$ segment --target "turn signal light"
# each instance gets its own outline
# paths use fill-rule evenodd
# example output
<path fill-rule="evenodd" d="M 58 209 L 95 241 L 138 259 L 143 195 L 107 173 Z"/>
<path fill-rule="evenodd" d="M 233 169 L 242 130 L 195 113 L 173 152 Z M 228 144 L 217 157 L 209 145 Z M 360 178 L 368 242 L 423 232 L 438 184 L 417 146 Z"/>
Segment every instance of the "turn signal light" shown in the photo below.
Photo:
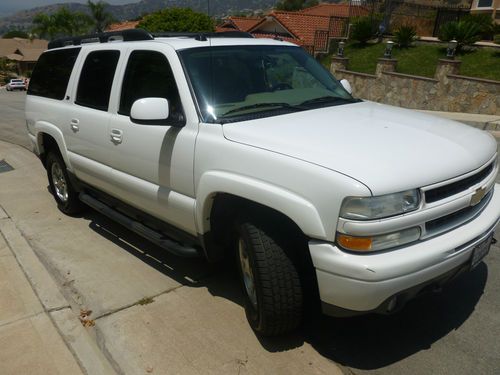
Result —
<path fill-rule="evenodd" d="M 337 239 L 338 242 L 343 248 L 358 251 L 367 251 L 371 250 L 372 246 L 372 237 L 355 237 L 343 234 L 338 234 Z"/>

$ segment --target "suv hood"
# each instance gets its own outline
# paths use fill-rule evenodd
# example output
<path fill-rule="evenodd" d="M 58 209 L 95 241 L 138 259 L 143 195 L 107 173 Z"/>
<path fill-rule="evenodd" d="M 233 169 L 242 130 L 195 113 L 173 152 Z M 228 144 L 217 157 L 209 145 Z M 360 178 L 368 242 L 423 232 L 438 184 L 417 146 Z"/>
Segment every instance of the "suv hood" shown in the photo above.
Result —
<path fill-rule="evenodd" d="M 452 121 L 405 109 L 369 102 L 357 103 L 317 109 L 284 115 L 223 125 L 224 136 L 229 140 L 282 154 L 322 166 L 349 176 L 363 183 L 376 195 L 380 195 L 425 186 L 452 178 L 471 171 L 483 165 L 493 157 L 497 148 L 496 140 L 486 132 Z"/>

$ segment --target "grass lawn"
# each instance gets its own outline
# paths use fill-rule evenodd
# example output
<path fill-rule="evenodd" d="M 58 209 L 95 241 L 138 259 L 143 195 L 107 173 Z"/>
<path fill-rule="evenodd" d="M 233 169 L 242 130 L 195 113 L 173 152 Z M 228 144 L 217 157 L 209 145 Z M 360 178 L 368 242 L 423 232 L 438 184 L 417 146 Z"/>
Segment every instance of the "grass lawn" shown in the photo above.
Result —
<path fill-rule="evenodd" d="M 437 44 L 419 44 L 415 46 L 407 49 L 400 49 L 394 47 L 392 56 L 398 60 L 397 72 L 428 77 L 433 77 L 435 72 L 437 62 L 439 58 L 444 58 L 446 54 L 446 49 L 445 45 Z M 462 60 L 462 64 L 460 70 L 460 75 L 491 79 L 500 81 L 500 49 L 490 48 L 475 48 L 457 55 L 457 59 Z M 371 74 L 375 74 L 377 59 L 383 56 L 385 44 L 370 44 L 363 46 L 356 44 L 348 44 L 345 49 L 345 56 L 349 58 L 349 70 Z M 324 64 L 329 66 L 331 57 L 329 56 L 323 60 Z"/>

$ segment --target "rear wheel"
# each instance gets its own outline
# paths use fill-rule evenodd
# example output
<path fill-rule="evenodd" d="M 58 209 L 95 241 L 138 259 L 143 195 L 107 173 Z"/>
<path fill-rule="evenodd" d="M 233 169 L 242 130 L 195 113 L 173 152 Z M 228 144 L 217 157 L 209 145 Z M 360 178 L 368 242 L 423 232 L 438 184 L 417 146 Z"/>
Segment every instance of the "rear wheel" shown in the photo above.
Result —
<path fill-rule="evenodd" d="M 237 226 L 237 261 L 245 298 L 245 310 L 247 318 L 251 326 L 257 333 L 267 336 L 278 335 L 291 331 L 297 327 L 301 321 L 303 304 L 303 292 L 298 272 L 291 258 L 282 244 L 277 233 L 271 227 L 255 224 L 250 220 L 242 220 Z"/>
<path fill-rule="evenodd" d="M 58 207 L 63 213 L 72 215 L 81 212 L 83 204 L 79 199 L 78 194 L 71 183 L 67 171 L 65 164 L 60 156 L 54 152 L 50 152 L 47 156 L 46 161 L 46 166 L 49 183 L 51 191 L 58 205 Z"/>

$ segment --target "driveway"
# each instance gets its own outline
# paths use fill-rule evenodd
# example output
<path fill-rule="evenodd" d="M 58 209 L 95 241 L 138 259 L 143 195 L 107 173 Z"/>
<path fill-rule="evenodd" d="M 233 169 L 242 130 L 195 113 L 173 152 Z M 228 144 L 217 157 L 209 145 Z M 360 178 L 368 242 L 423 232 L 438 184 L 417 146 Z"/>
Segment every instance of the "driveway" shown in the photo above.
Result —
<path fill-rule="evenodd" d="M 45 172 L 37 159 L 25 149 L 0 141 L 0 160 L 5 159 L 16 169 L 0 175 L 0 204 L 10 216 L 55 280 L 75 312 L 89 308 L 96 326 L 88 329 L 116 370 L 124 374 L 175 373 L 324 374 L 339 373 L 338 363 L 346 374 L 500 374 L 500 247 L 494 246 L 486 260 L 470 273 L 458 279 L 440 294 L 428 295 L 409 303 L 403 311 L 393 316 L 367 316 L 345 319 L 336 319 L 313 315 L 298 332 L 284 337 L 268 339 L 256 337 L 247 325 L 243 312 L 241 296 L 234 273 L 228 265 L 211 266 L 201 261 L 184 260 L 172 256 L 91 210 L 79 217 L 68 217 L 60 213 L 48 192 Z M 0 139 L 27 146 L 22 111 L 24 94 L 0 92 Z"/>

